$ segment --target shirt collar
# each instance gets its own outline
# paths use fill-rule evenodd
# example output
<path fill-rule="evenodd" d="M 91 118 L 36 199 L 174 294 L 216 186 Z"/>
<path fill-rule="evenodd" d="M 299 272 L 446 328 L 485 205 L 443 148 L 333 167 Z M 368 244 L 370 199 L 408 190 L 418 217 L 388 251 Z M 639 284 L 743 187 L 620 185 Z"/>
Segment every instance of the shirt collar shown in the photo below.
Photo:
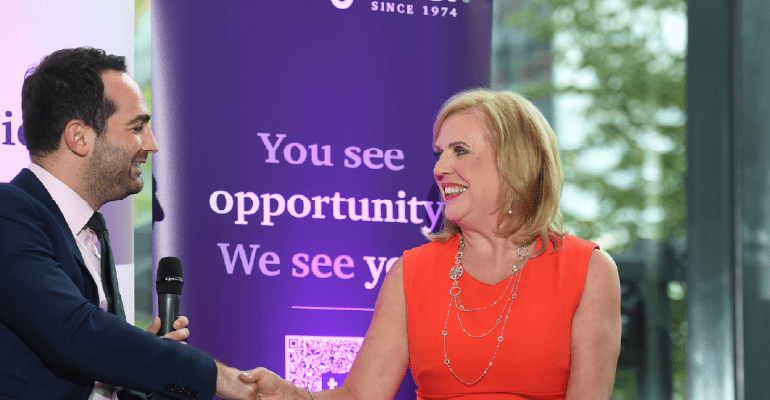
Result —
<path fill-rule="evenodd" d="M 95 211 L 89 206 L 87 202 L 68 186 L 52 174 L 35 163 L 31 163 L 28 169 L 31 170 L 44 186 L 58 206 L 64 217 L 67 223 L 69 228 L 75 236 L 83 229 Z"/>

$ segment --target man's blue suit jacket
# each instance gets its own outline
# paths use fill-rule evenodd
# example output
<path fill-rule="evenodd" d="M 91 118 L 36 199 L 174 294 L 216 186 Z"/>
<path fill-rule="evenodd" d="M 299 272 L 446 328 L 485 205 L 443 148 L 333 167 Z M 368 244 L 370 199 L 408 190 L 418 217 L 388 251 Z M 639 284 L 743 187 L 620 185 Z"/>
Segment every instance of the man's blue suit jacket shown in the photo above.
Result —
<path fill-rule="evenodd" d="M 194 348 L 169 339 L 160 339 L 129 324 L 99 308 L 97 288 L 85 265 L 74 238 L 59 208 L 42 184 L 30 170 L 25 169 L 10 183 L 0 184 L 0 399 L 87 399 L 96 381 L 112 384 L 144 392 L 155 392 L 178 398 L 213 398 L 218 370 L 212 357 Z"/>

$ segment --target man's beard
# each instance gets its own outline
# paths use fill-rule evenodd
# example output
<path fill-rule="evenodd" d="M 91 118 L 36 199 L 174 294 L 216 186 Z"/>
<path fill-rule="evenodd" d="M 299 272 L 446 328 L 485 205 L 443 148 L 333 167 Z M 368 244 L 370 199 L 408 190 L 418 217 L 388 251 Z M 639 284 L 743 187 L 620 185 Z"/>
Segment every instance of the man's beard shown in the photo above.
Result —
<path fill-rule="evenodd" d="M 94 153 L 87 166 L 83 178 L 83 185 L 90 198 L 94 200 L 96 204 L 102 205 L 108 202 L 123 199 L 129 195 L 139 193 L 144 185 L 140 177 L 138 180 L 132 176 L 132 161 L 135 157 L 130 159 L 124 150 L 116 146 L 109 140 L 105 138 L 97 138 Z"/>

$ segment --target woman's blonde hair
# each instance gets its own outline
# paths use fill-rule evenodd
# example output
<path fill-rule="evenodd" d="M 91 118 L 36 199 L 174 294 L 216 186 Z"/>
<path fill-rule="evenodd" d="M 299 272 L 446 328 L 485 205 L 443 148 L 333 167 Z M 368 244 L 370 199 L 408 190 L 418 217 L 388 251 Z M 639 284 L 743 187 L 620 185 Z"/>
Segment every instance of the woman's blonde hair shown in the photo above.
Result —
<path fill-rule="evenodd" d="M 543 254 L 549 240 L 553 243 L 554 251 L 562 246 L 566 233 L 563 229 L 559 203 L 563 182 L 561 163 L 554 133 L 546 120 L 531 102 L 513 92 L 497 92 L 481 89 L 471 89 L 457 94 L 445 101 L 433 126 L 433 142 L 437 140 L 440 129 L 448 117 L 456 113 L 466 111 L 479 111 L 485 115 L 490 134 L 489 140 L 494 150 L 502 182 L 498 206 L 499 213 L 497 234 L 502 237 L 509 237 L 517 233 L 527 244 L 540 236 L 541 243 L 533 255 Z M 426 235 L 430 240 L 443 242 L 461 231 L 457 224 L 444 218 L 443 229 L 435 234 Z"/>

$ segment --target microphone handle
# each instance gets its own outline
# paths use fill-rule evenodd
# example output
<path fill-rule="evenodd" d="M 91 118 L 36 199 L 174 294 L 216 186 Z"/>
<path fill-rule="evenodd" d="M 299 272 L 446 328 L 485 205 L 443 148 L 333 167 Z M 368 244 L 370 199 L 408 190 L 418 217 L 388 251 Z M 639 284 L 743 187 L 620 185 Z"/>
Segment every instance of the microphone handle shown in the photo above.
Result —
<path fill-rule="evenodd" d="M 172 332 L 174 329 L 172 325 L 174 321 L 178 318 L 179 314 L 180 295 L 174 294 L 158 294 L 158 307 L 161 324 L 158 336 L 161 337 L 168 333 Z"/>

